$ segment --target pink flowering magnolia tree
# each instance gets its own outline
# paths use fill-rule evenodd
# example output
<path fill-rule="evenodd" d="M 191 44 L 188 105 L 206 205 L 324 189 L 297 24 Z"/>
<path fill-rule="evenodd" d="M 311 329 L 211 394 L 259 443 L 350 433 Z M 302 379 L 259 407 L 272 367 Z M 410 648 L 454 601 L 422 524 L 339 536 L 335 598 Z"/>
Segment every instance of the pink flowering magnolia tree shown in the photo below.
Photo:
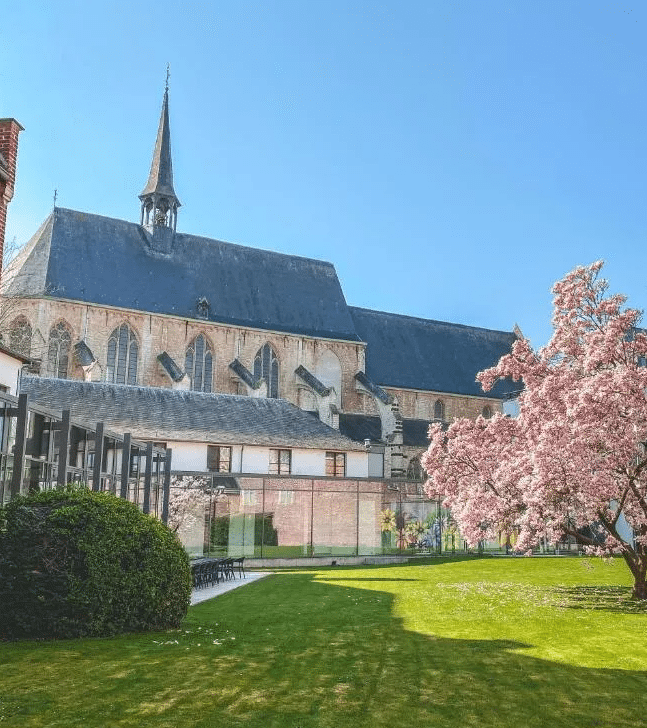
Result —
<path fill-rule="evenodd" d="M 647 366 L 647 336 L 638 329 L 642 312 L 625 307 L 626 297 L 607 294 L 607 282 L 600 277 L 602 262 L 577 268 L 554 286 L 553 336 L 546 347 L 535 352 L 526 339 L 517 339 L 508 355 L 477 377 L 486 392 L 502 377 L 521 382 L 518 418 L 496 415 L 490 419 L 458 419 L 444 433 L 438 424 L 430 427 L 430 445 L 421 462 L 430 476 L 425 486 L 429 497 L 443 497 L 466 540 L 473 546 L 483 539 L 494 539 L 501 533 L 517 533 L 516 550 L 527 552 L 544 538 L 553 543 L 568 535 L 584 546 L 588 552 L 603 556 L 620 553 L 634 576 L 634 597 L 647 600 Z M 619 527 L 623 518 L 633 531 L 634 538 L 623 540 Z"/>
<path fill-rule="evenodd" d="M 195 476 L 173 476 L 171 483 L 171 487 L 169 495 L 168 516 L 167 526 L 175 533 L 196 527 L 204 527 L 205 517 L 205 510 L 209 503 L 209 496 L 206 479 Z"/>

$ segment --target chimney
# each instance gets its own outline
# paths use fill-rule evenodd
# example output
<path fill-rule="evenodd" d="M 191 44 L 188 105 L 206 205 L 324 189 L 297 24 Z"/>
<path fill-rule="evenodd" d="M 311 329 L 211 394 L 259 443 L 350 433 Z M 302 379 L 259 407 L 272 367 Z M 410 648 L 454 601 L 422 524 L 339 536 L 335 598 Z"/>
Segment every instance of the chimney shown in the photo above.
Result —
<path fill-rule="evenodd" d="M 18 134 L 24 129 L 14 118 L 1 118 L 0 123 L 0 262 L 4 251 L 5 232 L 7 207 L 13 196 L 15 181 L 18 147 Z"/>

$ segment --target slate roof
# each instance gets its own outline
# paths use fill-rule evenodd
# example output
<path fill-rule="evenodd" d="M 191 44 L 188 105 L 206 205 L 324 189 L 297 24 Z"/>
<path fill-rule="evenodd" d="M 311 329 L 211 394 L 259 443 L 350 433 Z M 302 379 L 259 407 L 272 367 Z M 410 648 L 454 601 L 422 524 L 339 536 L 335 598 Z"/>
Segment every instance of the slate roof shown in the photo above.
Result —
<path fill-rule="evenodd" d="M 477 396 L 504 397 L 509 392 L 519 390 L 519 383 L 501 382 L 485 395 L 475 379 L 478 372 L 497 363 L 500 357 L 509 351 L 515 339 L 514 333 L 479 328 L 354 307 L 349 307 L 358 334 L 368 345 L 366 351 L 366 376 L 379 385 Z"/>
<path fill-rule="evenodd" d="M 358 442 L 364 442 L 365 438 L 375 442 L 381 442 L 381 423 L 379 415 L 349 414 L 340 413 L 339 420 L 340 432 L 347 437 Z M 403 426 L 403 444 L 406 446 L 426 448 L 429 443 L 427 434 L 430 422 L 426 420 L 404 418 L 402 422 Z"/>
<path fill-rule="evenodd" d="M 150 440 L 166 440 L 296 447 L 315 449 L 363 450 L 363 446 L 345 437 L 316 418 L 284 400 L 197 392 L 155 387 L 143 387 L 26 376 L 22 378 L 21 390 L 42 406 L 57 410 L 70 409 L 74 419 L 93 428 L 102 420 L 110 430 L 129 432 L 137 439 Z"/>
<path fill-rule="evenodd" d="M 268 251 L 176 232 L 172 253 L 165 255 L 150 249 L 146 230 L 139 224 L 62 208 L 56 208 L 15 260 L 6 276 L 9 295 L 49 296 L 103 305 L 205 320 L 198 315 L 197 301 L 204 296 L 210 301 L 209 320 L 217 322 L 312 336 L 354 341 L 358 339 L 335 269 L 331 263 Z"/>
<path fill-rule="evenodd" d="M 302 365 L 300 365 L 296 368 L 295 372 L 306 384 L 318 394 L 323 397 L 327 396 L 331 393 L 331 388 L 327 387 L 316 377 Z"/>

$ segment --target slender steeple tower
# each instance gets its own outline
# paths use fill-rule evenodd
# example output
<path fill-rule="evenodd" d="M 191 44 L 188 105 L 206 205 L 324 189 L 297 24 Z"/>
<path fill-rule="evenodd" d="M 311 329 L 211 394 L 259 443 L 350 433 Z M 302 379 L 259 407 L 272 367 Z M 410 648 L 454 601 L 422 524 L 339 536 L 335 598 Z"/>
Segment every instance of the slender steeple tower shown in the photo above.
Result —
<path fill-rule="evenodd" d="M 168 88 L 169 70 L 167 66 L 166 83 L 160 120 L 148 181 L 139 198 L 141 202 L 141 224 L 145 226 L 154 238 L 158 236 L 168 242 L 161 247 L 169 247 L 172 239 L 168 232 L 175 232 L 177 223 L 177 210 L 181 205 L 174 191 L 171 152 L 170 132 L 168 108 Z"/>

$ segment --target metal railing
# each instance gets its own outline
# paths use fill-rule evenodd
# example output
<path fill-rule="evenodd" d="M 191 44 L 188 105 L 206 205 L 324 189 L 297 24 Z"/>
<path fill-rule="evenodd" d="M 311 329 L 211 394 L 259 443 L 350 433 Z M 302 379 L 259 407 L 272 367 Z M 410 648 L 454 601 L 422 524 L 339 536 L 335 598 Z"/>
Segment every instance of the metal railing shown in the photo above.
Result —
<path fill-rule="evenodd" d="M 16 496 L 65 486 L 71 483 L 85 485 L 95 491 L 107 491 L 137 504 L 144 511 L 167 521 L 172 451 L 134 440 L 129 433 L 121 435 L 108 430 L 101 421 L 94 428 L 71 418 L 69 410 L 58 412 L 31 402 L 27 393 L 15 397 L 0 391 L 0 504 L 4 504 Z"/>

